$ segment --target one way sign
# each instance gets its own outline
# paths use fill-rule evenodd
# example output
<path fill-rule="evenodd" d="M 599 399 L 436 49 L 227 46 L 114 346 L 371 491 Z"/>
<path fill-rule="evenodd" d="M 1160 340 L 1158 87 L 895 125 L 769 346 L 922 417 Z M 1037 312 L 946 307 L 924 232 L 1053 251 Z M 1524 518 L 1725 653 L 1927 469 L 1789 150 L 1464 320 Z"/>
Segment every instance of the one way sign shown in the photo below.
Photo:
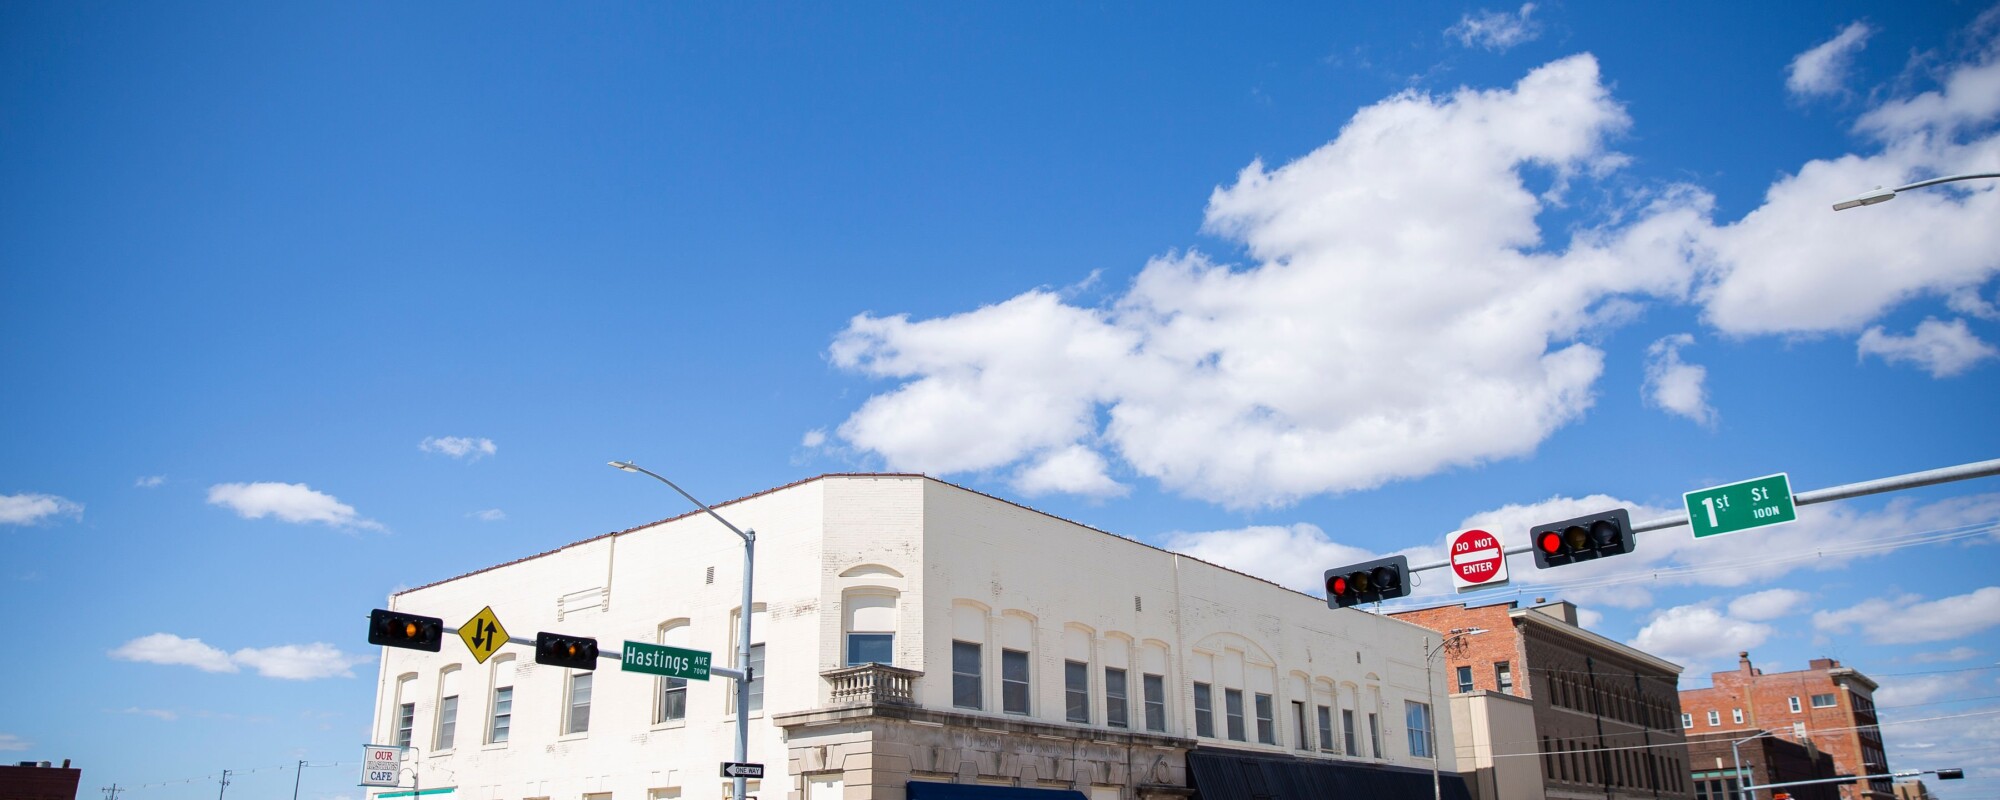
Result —
<path fill-rule="evenodd" d="M 764 768 L 763 764 L 749 763 L 723 762 L 721 769 L 721 777 L 734 778 L 739 777 L 761 779 L 764 775 Z"/>

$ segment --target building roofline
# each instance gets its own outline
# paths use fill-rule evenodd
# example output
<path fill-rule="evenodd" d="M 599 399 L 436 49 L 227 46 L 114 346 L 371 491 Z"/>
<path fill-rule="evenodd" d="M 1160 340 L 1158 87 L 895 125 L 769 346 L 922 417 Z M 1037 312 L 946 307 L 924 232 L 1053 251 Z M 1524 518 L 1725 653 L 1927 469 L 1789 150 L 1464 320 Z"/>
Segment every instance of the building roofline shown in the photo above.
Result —
<path fill-rule="evenodd" d="M 1551 631 L 1582 640 L 1673 674 L 1677 677 L 1686 671 L 1683 666 L 1609 638 L 1579 626 L 1572 625 L 1530 608 L 1513 610 L 1508 614 L 1511 618 L 1546 628 Z"/>
<path fill-rule="evenodd" d="M 921 473 L 859 473 L 825 473 L 711 505 L 712 509 L 720 509 L 757 498 L 831 478 L 912 478 L 924 480 L 976 495 L 1062 522 L 1173 556 L 1200 563 L 1314 600 L 1324 599 L 1277 583 L 1261 577 L 1069 519 L 1007 499 Z M 545 551 L 395 592 L 390 597 L 396 597 L 552 555 L 571 548 L 700 515 L 706 512 L 696 509 L 678 515 L 586 538 Z M 1391 614 L 1378 614 L 1383 619 L 1395 619 Z M 1406 624 L 1415 625 L 1402 620 L 1394 620 Z"/>

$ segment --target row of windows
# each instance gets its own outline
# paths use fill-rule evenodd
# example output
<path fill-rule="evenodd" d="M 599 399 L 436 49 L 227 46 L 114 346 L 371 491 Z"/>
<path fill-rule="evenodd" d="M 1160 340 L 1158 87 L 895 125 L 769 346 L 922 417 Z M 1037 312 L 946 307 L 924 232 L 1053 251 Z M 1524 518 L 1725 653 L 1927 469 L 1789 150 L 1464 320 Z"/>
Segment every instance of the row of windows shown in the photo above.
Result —
<path fill-rule="evenodd" d="M 1494 662 L 1495 682 L 1499 692 L 1512 694 L 1513 681 L 1510 663 L 1506 661 Z M 1469 665 L 1461 665 L 1456 668 L 1457 692 L 1462 693 L 1474 691 L 1473 668 Z"/>
<path fill-rule="evenodd" d="M 1834 694 L 1815 694 L 1810 696 L 1812 708 L 1831 708 L 1837 705 Z M 1720 723 L 1720 710 L 1709 710 L 1705 716 L 1708 727 L 1719 727 Z M 1788 708 L 1791 713 L 1802 713 L 1800 697 L 1791 695 L 1788 699 Z M 1732 723 L 1740 725 L 1745 723 L 1745 714 L 1742 708 L 1731 709 Z M 1693 713 L 1682 713 L 1681 724 L 1684 729 L 1691 729 L 1694 725 Z"/>
<path fill-rule="evenodd" d="M 1670 706 L 1660 699 L 1620 688 L 1608 688 L 1595 684 L 1599 681 L 1609 681 L 1618 679 L 1611 675 L 1597 676 L 1565 670 L 1551 671 L 1548 683 L 1550 702 L 1554 705 L 1646 727 L 1664 728 L 1671 719 Z"/>
<path fill-rule="evenodd" d="M 1675 792 L 1683 791 L 1684 771 L 1678 760 L 1644 749 L 1586 750 L 1585 742 L 1544 737 L 1541 741 L 1545 779 L 1565 782 L 1650 789 Z"/>
<path fill-rule="evenodd" d="M 493 659 L 484 744 L 504 744 L 509 740 L 513 724 L 515 656 L 503 655 Z M 456 747 L 460 700 L 458 683 L 462 670 L 455 664 L 441 669 L 432 748 L 433 752 L 450 750 Z M 574 670 L 565 676 L 559 730 L 564 735 L 588 733 L 590 725 L 594 672 Z M 686 679 L 660 677 L 652 722 L 658 724 L 686 718 Z M 398 680 L 394 744 L 407 747 L 414 744 L 416 700 L 411 695 L 416 676 L 410 673 Z M 754 714 L 763 709 L 763 644 L 752 644 L 750 664 L 754 677 L 749 686 L 749 710 Z"/>

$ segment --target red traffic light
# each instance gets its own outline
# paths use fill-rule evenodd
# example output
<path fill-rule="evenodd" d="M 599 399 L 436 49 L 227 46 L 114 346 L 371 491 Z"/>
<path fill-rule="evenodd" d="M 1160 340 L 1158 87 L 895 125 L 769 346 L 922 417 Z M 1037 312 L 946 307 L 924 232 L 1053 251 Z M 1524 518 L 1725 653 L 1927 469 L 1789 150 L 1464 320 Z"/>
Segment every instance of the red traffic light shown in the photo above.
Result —
<path fill-rule="evenodd" d="M 1563 547 L 1563 536 L 1557 531 L 1546 531 L 1539 538 L 1538 546 L 1544 553 L 1553 554 L 1560 552 Z"/>
<path fill-rule="evenodd" d="M 1329 594 L 1337 596 L 1349 594 L 1350 586 L 1345 575 L 1337 575 L 1327 582 L 1327 586 Z"/>

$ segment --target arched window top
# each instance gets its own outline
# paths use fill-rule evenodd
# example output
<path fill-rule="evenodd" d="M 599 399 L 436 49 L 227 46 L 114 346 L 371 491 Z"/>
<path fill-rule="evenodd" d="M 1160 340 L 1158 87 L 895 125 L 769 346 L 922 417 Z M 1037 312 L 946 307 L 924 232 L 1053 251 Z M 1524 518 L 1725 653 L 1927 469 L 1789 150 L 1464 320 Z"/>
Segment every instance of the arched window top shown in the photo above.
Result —
<path fill-rule="evenodd" d="M 890 567 L 880 564 L 869 563 L 851 567 L 838 574 L 842 578 L 889 578 L 900 579 L 904 577 L 902 573 Z"/>
<path fill-rule="evenodd" d="M 1195 643 L 1193 650 L 1210 654 L 1218 654 L 1226 650 L 1233 650 L 1243 653 L 1246 663 L 1275 667 L 1276 662 L 1262 646 L 1239 634 L 1228 632 L 1221 632 L 1208 635 Z"/>

